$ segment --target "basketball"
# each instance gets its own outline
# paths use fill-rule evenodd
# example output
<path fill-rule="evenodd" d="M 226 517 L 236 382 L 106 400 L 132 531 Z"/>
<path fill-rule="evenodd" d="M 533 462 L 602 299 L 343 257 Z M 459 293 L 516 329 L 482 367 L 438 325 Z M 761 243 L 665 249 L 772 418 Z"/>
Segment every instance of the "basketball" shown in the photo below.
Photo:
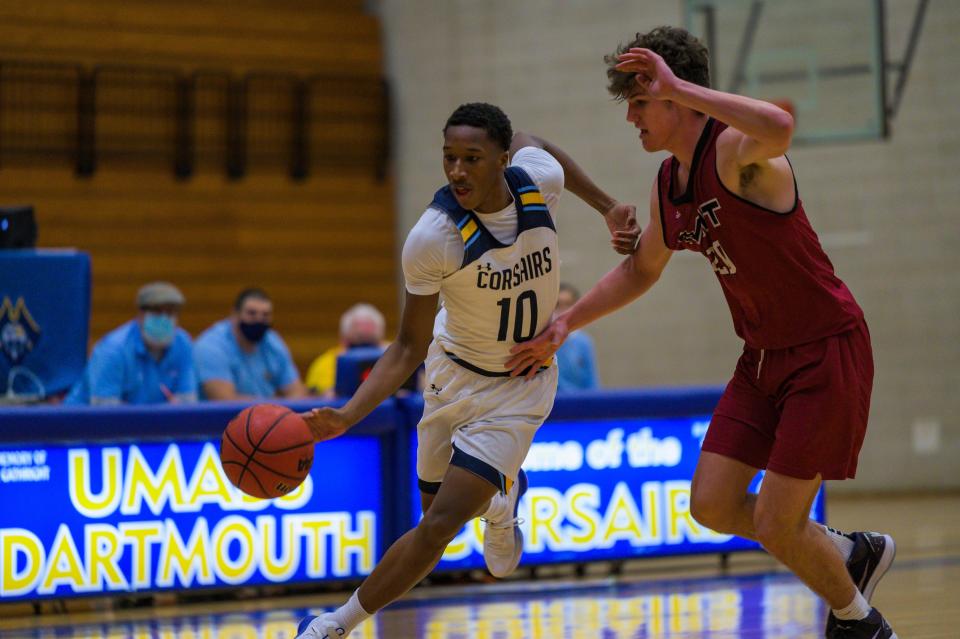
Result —
<path fill-rule="evenodd" d="M 308 475 L 312 465 L 314 444 L 313 436 L 307 424 L 298 414 L 286 407 L 270 404 L 258 404 L 244 409 L 230 421 L 223 433 L 220 449 L 221 464 L 227 476 L 234 485 L 248 495 L 264 499 L 281 497 L 298 487 Z"/>
<path fill-rule="evenodd" d="M 787 98 L 781 98 L 769 100 L 771 103 L 786 111 L 796 120 L 797 116 L 795 103 L 791 99 Z"/>

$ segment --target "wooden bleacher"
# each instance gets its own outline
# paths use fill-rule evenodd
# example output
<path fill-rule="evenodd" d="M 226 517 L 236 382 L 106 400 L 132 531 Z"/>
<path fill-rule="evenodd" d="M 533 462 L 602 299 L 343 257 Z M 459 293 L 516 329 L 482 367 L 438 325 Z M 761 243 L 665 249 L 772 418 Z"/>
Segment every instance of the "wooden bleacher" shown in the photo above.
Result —
<path fill-rule="evenodd" d="M 363 12 L 361 0 L 100 0 L 4 0 L 0 5 L 0 31 L 4 37 L 0 47 L 5 57 L 24 57 L 85 62 L 226 67 L 240 70 L 273 68 L 306 73 L 333 71 L 379 77 L 382 73 L 382 50 L 378 19 Z"/>
<path fill-rule="evenodd" d="M 77 177 L 69 157 L 28 148 L 6 153 L 3 146 L 16 137 L 16 118 L 3 110 L 11 97 L 0 93 L 0 204 L 31 203 L 37 210 L 40 247 L 73 246 L 90 252 L 93 264 L 92 341 L 133 316 L 135 291 L 145 282 L 165 278 L 181 287 L 188 299 L 180 323 L 194 335 L 229 313 L 236 293 L 248 285 L 262 286 L 275 298 L 275 325 L 289 344 L 302 373 L 314 356 L 335 342 L 340 314 L 356 301 L 368 301 L 384 311 L 390 328 L 396 325 L 398 293 L 393 184 L 376 169 L 384 161 L 386 108 L 378 89 L 382 74 L 382 49 L 378 20 L 362 11 L 362 1 L 313 2 L 289 0 L 7 0 L 0 4 L 0 69 L 4 60 L 30 60 L 77 64 L 85 68 L 140 65 L 183 72 L 214 70 L 239 77 L 250 71 L 318 78 L 347 78 L 340 90 L 314 92 L 308 107 L 314 121 L 307 142 L 309 171 L 305 180 L 293 180 L 270 142 L 279 135 L 250 113 L 246 176 L 229 180 L 224 167 L 225 134 L 217 106 L 224 98 L 215 83 L 197 86 L 193 136 L 196 152 L 193 176 L 179 180 L 172 174 L 172 149 L 135 146 L 145 138 L 164 145 L 172 133 L 163 110 L 148 116 L 110 110 L 111 94 L 99 92 L 96 134 L 99 153 L 95 172 L 89 178 Z M 38 111 L 31 126 L 43 130 L 53 149 L 76 135 L 76 121 L 70 114 Z M 138 98 L 152 105 L 168 95 L 161 90 L 146 97 L 140 89 Z M 268 92 L 256 103 L 262 111 L 272 109 Z M 55 97 L 64 102 L 74 97 L 62 85 Z"/>

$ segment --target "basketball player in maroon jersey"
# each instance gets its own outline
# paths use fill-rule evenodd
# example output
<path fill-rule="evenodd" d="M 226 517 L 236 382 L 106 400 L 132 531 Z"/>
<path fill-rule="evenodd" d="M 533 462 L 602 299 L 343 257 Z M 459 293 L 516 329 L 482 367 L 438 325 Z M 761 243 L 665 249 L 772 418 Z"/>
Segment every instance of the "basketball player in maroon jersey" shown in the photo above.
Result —
<path fill-rule="evenodd" d="M 650 221 L 634 254 L 605 276 L 580 300 L 534 340 L 515 346 L 508 366 L 515 374 L 550 358 L 569 333 L 638 298 L 656 282 L 673 252 L 686 249 L 702 253 L 711 264 L 730 308 L 736 331 L 746 345 L 712 418 L 692 484 L 691 512 L 699 522 L 715 530 L 756 540 L 830 604 L 826 637 L 896 638 L 896 634 L 868 599 L 893 560 L 895 548 L 891 536 L 861 532 L 844 535 L 809 520 L 809 510 L 823 479 L 852 479 L 866 428 L 873 374 L 870 339 L 862 311 L 843 282 L 838 279 L 805 214 L 786 153 L 795 125 L 789 113 L 767 102 L 710 89 L 706 47 L 681 28 L 661 27 L 638 37 L 607 58 L 610 93 L 627 103 L 627 120 L 634 125 L 646 152 L 669 151 L 650 194 Z M 747 493 L 747 487 L 760 468 L 767 470 L 758 496 Z"/>

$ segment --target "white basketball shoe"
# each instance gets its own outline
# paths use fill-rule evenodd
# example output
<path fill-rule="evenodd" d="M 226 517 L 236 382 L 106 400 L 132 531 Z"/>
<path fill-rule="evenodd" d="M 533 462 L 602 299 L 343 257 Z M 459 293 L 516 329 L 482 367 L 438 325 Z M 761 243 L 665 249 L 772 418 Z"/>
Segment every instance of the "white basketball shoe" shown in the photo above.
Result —
<path fill-rule="evenodd" d="M 503 578 L 512 573 L 518 565 L 523 551 L 524 538 L 519 526 L 520 522 L 517 516 L 520 498 L 527 491 L 528 483 L 525 472 L 521 469 L 515 482 L 505 497 L 496 496 L 507 500 L 496 520 L 485 519 L 483 556 L 489 571 L 494 577 Z"/>
<path fill-rule="evenodd" d="M 347 635 L 345 629 L 337 622 L 333 619 L 331 614 L 327 613 L 319 616 L 310 615 L 303 618 L 299 625 L 295 639 L 338 639 Z"/>

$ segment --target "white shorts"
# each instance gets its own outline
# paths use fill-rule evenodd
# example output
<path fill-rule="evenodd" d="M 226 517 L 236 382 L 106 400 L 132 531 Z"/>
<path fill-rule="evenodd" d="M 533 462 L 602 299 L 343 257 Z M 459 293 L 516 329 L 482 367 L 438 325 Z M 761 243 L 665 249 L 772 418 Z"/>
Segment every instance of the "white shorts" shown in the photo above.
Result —
<path fill-rule="evenodd" d="M 505 479 L 515 481 L 535 434 L 552 409 L 557 389 L 558 371 L 555 364 L 537 374 L 533 379 L 485 376 L 467 369 L 452 360 L 434 341 L 430 346 L 426 360 L 425 401 L 424 414 L 418 426 L 417 470 L 421 491 L 435 493 L 451 462 L 487 479 L 501 490 L 506 491 Z"/>

